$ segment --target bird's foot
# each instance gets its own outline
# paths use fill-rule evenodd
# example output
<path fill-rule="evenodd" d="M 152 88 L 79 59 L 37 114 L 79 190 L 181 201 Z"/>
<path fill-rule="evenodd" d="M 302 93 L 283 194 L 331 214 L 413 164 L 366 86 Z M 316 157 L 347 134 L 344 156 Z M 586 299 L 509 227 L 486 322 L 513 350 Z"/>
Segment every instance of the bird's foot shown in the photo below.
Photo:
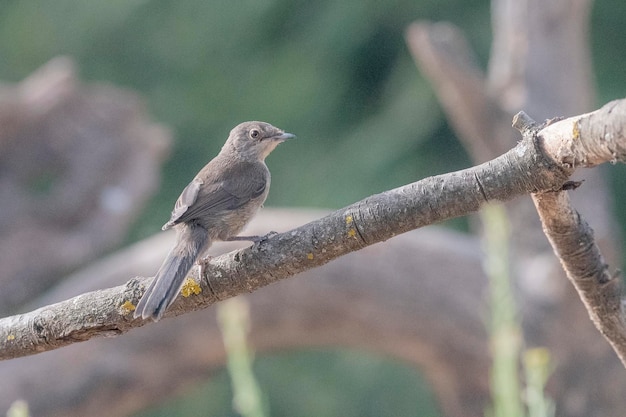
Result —
<path fill-rule="evenodd" d="M 256 244 L 258 244 L 266 241 L 278 235 L 278 233 L 274 231 L 270 231 L 270 232 L 262 236 L 256 236 L 256 239 L 252 241 Z"/>
<path fill-rule="evenodd" d="M 199 265 L 200 271 L 200 277 L 204 276 L 204 272 L 210 262 L 213 258 L 212 256 L 208 255 L 198 259 L 196 263 Z"/>

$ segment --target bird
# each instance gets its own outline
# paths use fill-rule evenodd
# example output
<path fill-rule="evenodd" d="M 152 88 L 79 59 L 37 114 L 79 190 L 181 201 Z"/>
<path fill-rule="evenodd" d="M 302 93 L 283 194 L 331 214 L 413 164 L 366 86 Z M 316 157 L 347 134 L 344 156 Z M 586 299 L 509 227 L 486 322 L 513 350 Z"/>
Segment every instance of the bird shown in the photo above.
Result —
<path fill-rule="evenodd" d="M 281 143 L 296 136 L 265 122 L 249 121 L 240 124 L 233 128 L 221 150 L 207 165 L 203 167 L 181 193 L 175 204 L 168 221 L 161 230 L 175 229 L 177 233 L 176 243 L 167 255 L 151 283 L 143 294 L 134 311 L 134 318 L 160 320 L 177 296 L 189 271 L 202 254 L 217 240 L 225 241 L 244 240 L 258 242 L 264 239 L 258 236 L 236 236 L 262 206 L 268 195 L 271 179 L 270 172 L 265 163 L 265 158 Z"/>

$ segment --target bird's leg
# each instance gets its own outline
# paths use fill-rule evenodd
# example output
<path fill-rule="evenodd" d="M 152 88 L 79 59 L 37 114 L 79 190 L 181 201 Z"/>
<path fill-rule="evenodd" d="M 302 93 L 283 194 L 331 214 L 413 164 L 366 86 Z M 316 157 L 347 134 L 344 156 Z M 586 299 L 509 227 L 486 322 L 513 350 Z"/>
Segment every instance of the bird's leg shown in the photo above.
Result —
<path fill-rule="evenodd" d="M 261 236 L 234 236 L 230 237 L 225 241 L 250 241 L 256 243 L 264 242 L 265 241 L 279 234 L 275 231 L 271 231 L 265 235 Z"/>
<path fill-rule="evenodd" d="M 199 265 L 200 271 L 200 277 L 204 276 L 204 272 L 206 268 L 209 263 L 213 258 L 213 257 L 209 255 L 205 255 L 207 256 L 202 257 L 197 260 L 197 264 Z"/>
<path fill-rule="evenodd" d="M 207 254 L 206 256 L 202 257 L 197 260 L 197 264 L 199 265 L 199 278 L 201 282 L 202 280 L 205 275 L 205 271 L 213 257 Z"/>

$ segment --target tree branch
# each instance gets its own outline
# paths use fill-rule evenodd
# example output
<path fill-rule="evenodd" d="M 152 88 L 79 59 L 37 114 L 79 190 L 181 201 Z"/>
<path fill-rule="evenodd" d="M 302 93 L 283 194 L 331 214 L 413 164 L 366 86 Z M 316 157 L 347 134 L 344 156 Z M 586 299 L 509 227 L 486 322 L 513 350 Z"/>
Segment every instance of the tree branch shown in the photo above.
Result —
<path fill-rule="evenodd" d="M 575 183 L 570 185 L 566 184 L 563 191 L 534 193 L 532 197 L 542 223 L 542 227 L 570 280 L 576 289 L 597 329 L 605 336 L 622 362 L 626 367 L 626 320 L 622 298 L 622 283 L 618 275 L 610 275 L 606 264 L 594 239 L 593 231 L 587 223 L 571 205 L 569 197 L 565 190 L 577 188 L 581 183 Z M 621 129 L 626 120 L 626 107 L 615 101 L 606 105 L 598 111 L 585 115 L 570 118 L 554 124 L 550 123 L 540 134 L 544 148 L 559 165 L 574 167 L 581 166 L 592 167 L 607 161 L 623 160 L 626 153 L 626 143 L 616 140 L 613 128 Z M 521 112 L 514 119 L 513 126 L 526 137 L 532 137 L 537 134 L 538 127 L 525 113 Z"/>
<path fill-rule="evenodd" d="M 437 41 L 440 24 L 421 27 L 434 33 L 421 39 L 431 44 L 419 45 L 407 40 L 420 70 L 429 80 L 457 134 L 477 163 L 490 159 L 510 148 L 518 139 L 510 124 L 513 113 L 526 108 L 538 121 L 558 115 L 575 115 L 590 111 L 594 103 L 593 78 L 589 48 L 589 30 L 592 0 L 533 0 L 522 2 L 515 0 L 491 0 L 491 8 L 493 37 L 487 70 L 479 83 L 485 90 L 477 92 L 470 87 L 463 86 L 463 81 L 475 78 L 476 69 L 464 76 L 461 58 L 468 54 L 448 54 L 449 47 Z M 549 382 L 549 392 L 557 402 L 556 407 L 564 415 L 583 417 L 596 413 L 619 416 L 625 406 L 623 370 L 612 353 L 610 345 L 600 338 L 576 292 L 563 276 L 562 268 L 552 254 L 531 200 L 522 199 L 507 205 L 513 232 L 511 238 L 515 253 L 511 267 L 527 345 L 548 347 L 555 359 L 555 367 Z M 593 225 L 597 242 L 609 262 L 619 261 L 621 235 L 613 211 L 612 195 L 600 169 L 576 171 L 576 180 L 584 179 L 584 185 L 570 196 L 574 205 Z M 475 138 L 476 124 L 458 123 L 476 117 L 481 131 L 491 132 L 491 139 Z M 574 323 L 575 333 L 562 323 Z M 444 38 L 454 42 L 458 35 Z M 455 93 L 471 97 L 455 97 Z"/>
<path fill-rule="evenodd" d="M 536 193 L 533 198 L 542 222 L 543 228 L 568 277 L 576 289 L 594 324 L 609 342 L 622 362 L 626 367 L 626 326 L 622 298 L 622 286 L 621 279 L 617 274 L 611 275 L 598 247 L 594 241 L 593 231 L 585 221 L 571 205 L 567 192 Z"/>
<path fill-rule="evenodd" d="M 444 415 L 451 417 L 481 416 L 488 400 L 487 371 L 489 363 L 483 304 L 487 283 L 482 271 L 480 242 L 473 236 L 436 226 L 405 233 L 380 244 L 374 245 L 245 296 L 250 305 L 251 317 L 250 343 L 255 349 L 255 357 L 304 349 L 353 349 L 395 358 L 420 370 L 429 382 Z M 6 410 L 18 398 L 26 400 L 32 415 L 44 417 L 127 416 L 149 406 L 153 407 L 208 379 L 224 365 L 225 353 L 216 318 L 217 308 L 210 308 L 148 325 L 117 338 L 99 338 L 41 354 L 0 362 L 0 374 L 11 376 L 0 380 L 0 410 Z M 91 290 L 118 285 L 136 273 L 149 274 L 156 270 L 175 241 L 175 233 L 159 233 L 97 262 L 67 278 L 62 285 L 35 302 L 37 306 L 47 305 Z M 258 214 L 244 233 L 263 234 L 269 230 L 286 231 L 326 215 L 329 211 L 267 208 Z M 216 242 L 209 251 L 215 256 L 242 247 L 242 243 Z"/>
<path fill-rule="evenodd" d="M 611 156 L 606 161 L 612 161 L 625 155 L 620 150 L 626 146 L 626 99 L 608 104 L 596 112 L 559 122 L 531 136 L 527 135 L 514 149 L 491 161 L 465 170 L 429 178 L 369 197 L 320 219 L 246 249 L 232 252 L 214 259 L 208 264 L 200 283 L 201 293 L 196 296 L 179 297 L 165 316 L 174 316 L 204 308 L 220 300 L 260 288 L 303 271 L 322 265 L 340 256 L 417 228 L 474 212 L 489 200 L 506 201 L 523 194 L 560 190 L 576 166 L 585 165 L 583 161 L 565 162 L 544 152 L 562 148 L 543 144 L 555 144 L 552 135 L 559 123 L 580 128 L 570 130 L 576 139 L 570 142 L 570 149 L 585 149 L 593 155 Z M 28 313 L 0 319 L 0 359 L 9 359 L 49 350 L 97 336 L 114 336 L 147 323 L 140 320 L 132 320 L 131 312 L 148 279 L 132 279 L 126 285 L 88 293 Z M 598 137 L 596 124 L 602 121 L 602 117 L 609 117 L 610 123 L 605 125 L 604 135 Z M 597 147 L 607 147 L 605 141 L 610 141 L 610 153 L 598 151 Z M 197 269 L 192 275 L 199 279 Z M 593 159 L 591 167 L 600 161 Z"/>

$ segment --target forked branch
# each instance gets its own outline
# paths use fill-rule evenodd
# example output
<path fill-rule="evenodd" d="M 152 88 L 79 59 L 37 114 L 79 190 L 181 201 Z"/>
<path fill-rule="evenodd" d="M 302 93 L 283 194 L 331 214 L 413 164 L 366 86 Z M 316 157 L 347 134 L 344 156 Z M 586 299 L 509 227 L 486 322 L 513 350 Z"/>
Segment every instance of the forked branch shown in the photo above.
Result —
<path fill-rule="evenodd" d="M 200 277 L 197 267 L 192 273 L 201 291 L 186 297 L 179 297 L 165 316 L 174 316 L 205 308 L 220 300 L 258 289 L 306 270 L 320 266 L 338 257 L 414 229 L 477 211 L 484 204 L 491 201 L 507 201 L 521 195 L 561 191 L 577 167 L 591 167 L 604 162 L 623 160 L 626 153 L 626 99 L 610 103 L 595 112 L 556 122 L 545 127 L 527 125 L 531 132 L 515 148 L 486 163 L 460 171 L 429 178 L 372 196 L 291 231 L 280 234 L 249 248 L 232 252 L 211 260 Z M 130 279 L 126 285 L 85 294 L 23 314 L 0 319 L 0 359 L 8 359 L 50 350 L 97 336 L 113 336 L 144 325 L 145 321 L 132 319 L 132 310 L 149 279 Z"/>

